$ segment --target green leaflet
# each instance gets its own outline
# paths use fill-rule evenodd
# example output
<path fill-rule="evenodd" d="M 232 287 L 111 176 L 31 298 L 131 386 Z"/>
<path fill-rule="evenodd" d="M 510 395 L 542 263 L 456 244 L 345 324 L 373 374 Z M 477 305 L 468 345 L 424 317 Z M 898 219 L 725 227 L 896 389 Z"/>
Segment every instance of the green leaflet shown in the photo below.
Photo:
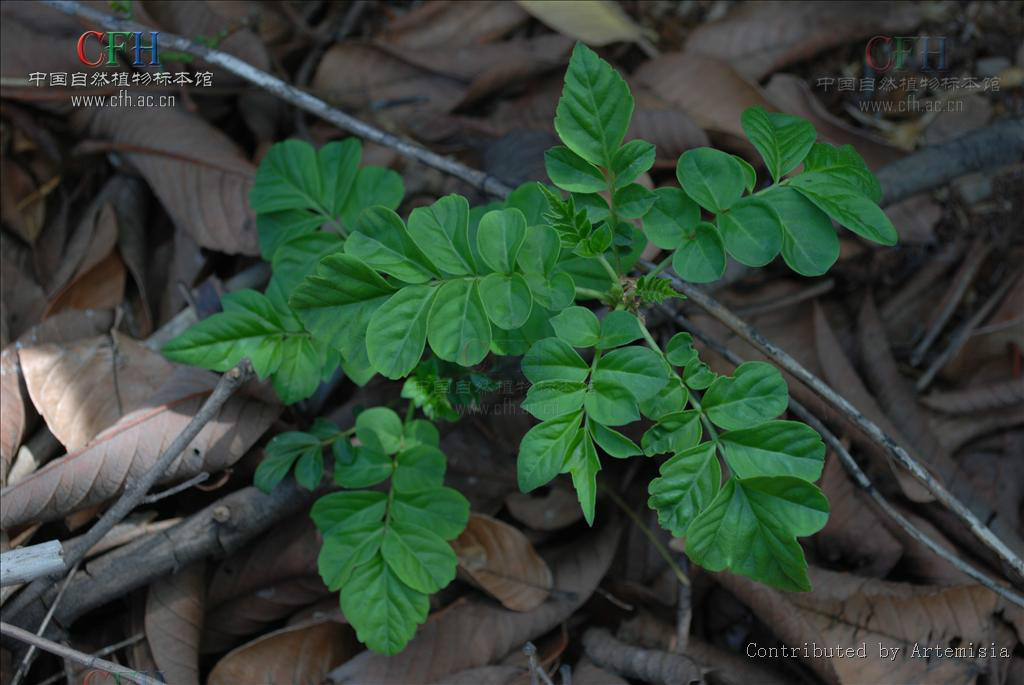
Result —
<path fill-rule="evenodd" d="M 621 146 L 612 159 L 611 169 L 614 179 L 614 184 L 612 190 L 618 190 L 631 183 L 653 166 L 656 155 L 655 146 L 644 140 L 631 140 Z M 602 188 L 591 192 L 598 192 Z"/>
<path fill-rule="evenodd" d="M 355 225 L 355 229 L 345 243 L 345 252 L 360 259 L 364 263 L 376 270 L 390 275 L 410 284 L 424 283 L 438 276 L 434 267 L 413 241 L 400 217 L 395 212 L 383 207 L 371 207 L 361 214 Z"/>
<path fill-rule="evenodd" d="M 297 468 L 296 477 L 299 483 L 308 490 L 314 490 L 321 480 L 323 463 L 321 441 L 316 436 L 306 433 L 293 431 L 279 434 L 269 441 L 265 449 L 265 456 L 257 468 L 254 477 L 256 487 L 268 493 L 285 477 L 297 460 L 301 465 L 304 461 L 302 474 Z"/>
<path fill-rule="evenodd" d="M 404 195 L 404 184 L 400 176 L 393 170 L 380 167 L 369 166 L 361 168 L 356 175 L 354 189 L 348 195 L 344 204 L 341 209 L 341 218 L 344 226 L 352 226 L 363 211 L 370 207 L 381 206 L 392 210 L 398 207 Z"/>
<path fill-rule="evenodd" d="M 455 576 L 457 561 L 454 551 L 442 538 L 430 530 L 409 522 L 396 522 L 386 528 L 381 545 L 381 553 L 390 568 L 403 583 L 414 590 L 427 594 L 435 592 L 448 585 Z"/>
<path fill-rule="evenodd" d="M 374 555 L 371 560 L 355 569 L 348 581 L 343 585 L 340 598 L 341 608 L 346 618 L 356 628 L 357 638 L 375 651 L 390 655 L 399 653 L 415 633 L 417 625 L 425 621 L 429 608 L 429 596 L 413 589 L 401 581 L 380 555 Z"/>
<path fill-rule="evenodd" d="M 719 438 L 724 449 L 726 460 L 734 474 L 741 478 L 761 476 L 791 476 L 814 482 L 820 477 L 824 465 L 825 447 L 820 436 L 810 427 L 800 422 L 776 420 L 749 429 L 728 431 Z"/>
<path fill-rule="evenodd" d="M 586 386 L 583 382 L 559 380 L 545 380 L 531 386 L 522 404 L 522 408 L 541 421 L 552 419 L 579 410 L 583 405 Z"/>
<path fill-rule="evenodd" d="M 595 511 L 597 487 L 596 479 L 597 473 L 601 468 L 600 461 L 590 434 L 585 430 L 580 430 L 576 446 L 570 455 L 565 467 L 571 476 L 584 517 L 589 525 L 593 525 Z"/>
<path fill-rule="evenodd" d="M 365 335 L 372 313 L 395 292 L 393 287 L 359 260 L 349 255 L 333 254 L 321 260 L 314 273 L 306 278 L 296 289 L 288 302 L 304 325 L 315 337 L 340 350 L 348 358 L 355 357 L 359 347 L 365 345 Z"/>
<path fill-rule="evenodd" d="M 632 440 L 619 432 L 595 422 L 588 422 L 588 428 L 596 444 L 611 456 L 620 459 L 641 455 L 642 451 Z"/>
<path fill-rule="evenodd" d="M 686 550 L 691 559 L 710 570 L 719 571 L 728 568 L 734 572 L 786 591 L 809 591 L 811 587 L 807 575 L 805 558 L 796 538 L 813 534 L 826 524 L 829 508 L 824 495 L 813 484 L 801 479 L 782 476 L 771 478 L 730 479 L 706 509 L 695 518 L 686 531 Z"/>
<path fill-rule="evenodd" d="M 779 187 L 771 189 L 760 197 L 777 212 L 781 220 L 782 242 L 781 252 L 784 260 L 791 269 L 805 276 L 818 276 L 828 271 L 838 258 L 840 249 L 839 240 L 830 218 L 800 193 L 790 187 Z"/>
<path fill-rule="evenodd" d="M 797 116 L 773 112 L 767 112 L 758 106 L 746 108 L 741 117 L 741 124 L 748 137 L 760 154 L 775 182 L 779 182 L 785 174 L 799 166 L 810 150 L 816 138 L 816 132 L 810 123 Z"/>
<path fill-rule="evenodd" d="M 602 172 L 595 166 L 566 147 L 562 146 L 556 146 L 546 151 L 544 157 L 546 170 L 549 178 L 557 187 L 570 192 L 593 193 L 605 190 L 607 182 Z"/>
<path fill-rule="evenodd" d="M 731 377 L 719 377 L 711 385 L 703 397 L 703 407 L 709 419 L 717 426 L 729 430 L 752 427 L 776 417 L 784 411 L 788 404 L 788 390 L 780 372 L 773 366 L 764 362 L 745 362 L 737 367 Z"/>
<path fill-rule="evenodd" d="M 636 183 L 631 183 L 615 191 L 613 198 L 613 203 L 620 217 L 627 218 L 639 218 L 645 215 L 655 203 L 658 196 L 653 192 Z"/>
<path fill-rule="evenodd" d="M 446 195 L 428 207 L 420 207 L 413 210 L 408 219 L 408 231 L 414 241 L 427 258 L 444 271 L 455 276 L 473 275 L 476 271 L 468 234 L 469 212 L 468 202 L 464 197 L 456 195 Z"/>
<path fill-rule="evenodd" d="M 643 219 L 644 231 L 651 242 L 664 249 L 675 249 L 681 246 L 693 235 L 700 220 L 700 208 L 693 199 L 679 188 L 666 187 L 654 190 L 655 202 Z"/>
<path fill-rule="evenodd" d="M 439 288 L 432 286 L 408 286 L 393 295 L 372 314 L 366 332 L 366 345 L 370 363 L 385 377 L 395 379 L 404 377 L 416 366 L 423 354 L 427 333 L 427 321 Z"/>
<path fill-rule="evenodd" d="M 417 445 L 399 452 L 396 456 L 395 474 L 393 478 L 393 486 L 396 491 L 407 494 L 412 494 L 436 489 L 442 486 L 445 467 L 445 458 L 443 453 L 436 447 L 428 445 Z"/>
<path fill-rule="evenodd" d="M 857 193 L 863 195 L 876 204 L 881 203 L 882 191 L 878 180 L 868 167 L 866 163 L 853 146 L 849 144 L 837 147 L 828 143 L 814 143 L 804 161 L 804 171 L 823 173 L 835 182 L 844 184 Z"/>
<path fill-rule="evenodd" d="M 639 420 L 640 416 L 636 399 L 630 389 L 614 381 L 600 378 L 594 378 L 586 394 L 584 404 L 588 416 L 599 423 L 608 426 L 620 426 Z"/>
<path fill-rule="evenodd" d="M 573 306 L 567 308 L 550 320 L 557 336 L 574 347 L 584 348 L 593 347 L 599 342 L 601 331 L 601 324 L 596 315 L 589 309 L 579 306 Z"/>
<path fill-rule="evenodd" d="M 565 79 L 565 86 L 557 106 L 554 126 L 559 137 L 568 148 L 591 164 L 608 168 L 613 167 L 613 161 L 627 130 L 632 115 L 634 103 L 626 83 L 613 68 L 582 43 L 578 42 L 574 48 Z"/>
<path fill-rule="evenodd" d="M 583 382 L 589 374 L 589 367 L 574 349 L 566 342 L 557 338 L 547 338 L 534 344 L 524 356 L 522 362 L 522 370 L 527 379 L 533 383 L 537 383 L 547 380 L 558 380 Z"/>
<path fill-rule="evenodd" d="M 561 472 L 570 448 L 580 429 L 581 412 L 577 411 L 557 418 L 542 422 L 529 430 L 524 436 L 520 444 L 517 466 L 518 485 L 521 491 L 528 492 L 547 483 Z"/>
<path fill-rule="evenodd" d="M 279 246 L 273 256 L 272 265 L 273 274 L 285 295 L 290 295 L 307 275 L 313 273 L 320 260 L 327 255 L 341 252 L 345 243 L 337 234 L 318 231 L 291 239 Z"/>
<path fill-rule="evenodd" d="M 711 223 L 701 222 L 697 226 L 692 236 L 677 249 L 673 258 L 673 268 L 680 277 L 687 281 L 698 283 L 704 283 L 714 281 L 721 277 L 724 272 L 726 263 L 724 244 L 716 228 Z"/>
<path fill-rule="evenodd" d="M 668 381 L 668 371 L 658 354 L 645 347 L 633 346 L 616 349 L 605 355 L 599 360 L 593 375 L 594 382 L 609 382 L 626 388 L 637 401 L 642 401 L 656 394 Z"/>
<path fill-rule="evenodd" d="M 527 226 L 525 217 L 519 210 L 513 208 L 487 212 L 480 220 L 477 236 L 478 250 L 484 261 L 498 274 L 510 274 L 516 266 L 518 255 L 525 239 Z"/>
<path fill-rule="evenodd" d="M 393 454 L 401 447 L 403 428 L 401 420 L 393 410 L 383 407 L 375 407 L 365 410 L 358 415 L 355 423 L 356 435 L 364 447 L 385 454 Z"/>
<path fill-rule="evenodd" d="M 491 328 L 475 280 L 449 280 L 439 290 L 429 314 L 427 333 L 431 348 L 439 358 L 465 366 L 471 366 L 483 360 L 489 350 L 491 342 Z"/>
<path fill-rule="evenodd" d="M 697 445 L 701 438 L 702 430 L 700 419 L 700 412 L 691 410 L 664 415 L 660 418 L 657 423 L 644 433 L 641 443 L 645 454 L 649 456 L 662 453 L 673 453 L 686 450 Z"/>
<path fill-rule="evenodd" d="M 665 348 L 665 353 L 668 360 L 672 365 L 683 367 L 697 358 L 697 352 L 693 345 L 693 338 L 690 333 L 676 333 L 669 341 Z"/>
<path fill-rule="evenodd" d="M 622 310 L 616 310 L 608 313 L 601 322 L 600 337 L 596 346 L 605 350 L 628 344 L 642 338 L 643 334 L 636 316 L 629 312 Z"/>
<path fill-rule="evenodd" d="M 685 152 L 680 156 L 677 166 L 677 176 L 683 191 L 704 209 L 717 214 L 729 208 L 742 196 L 747 181 L 743 166 L 730 154 L 710 148 L 695 148 Z"/>
<path fill-rule="evenodd" d="M 719 491 L 722 477 L 721 469 L 715 454 L 714 442 L 707 442 L 679 452 L 660 466 L 660 477 L 650 482 L 648 489 L 650 496 L 647 504 L 658 513 L 659 524 L 677 537 L 684 536 L 688 527 L 695 517 L 707 507 Z"/>
<path fill-rule="evenodd" d="M 769 203 L 753 199 L 741 199 L 727 211 L 718 216 L 717 224 L 726 251 L 739 262 L 748 266 L 757 267 L 768 264 L 778 255 L 782 247 L 782 222 L 778 213 Z"/>
<path fill-rule="evenodd" d="M 392 515 L 396 520 L 420 525 L 434 531 L 446 540 L 451 540 L 458 536 L 465 527 L 469 514 L 469 501 L 458 492 L 448 487 L 442 487 L 433 490 L 410 493 L 397 492 L 392 504 Z"/>
<path fill-rule="evenodd" d="M 834 220 L 850 230 L 867 239 L 885 245 L 895 245 L 898 241 L 899 235 L 889 219 L 877 204 L 854 190 L 844 181 L 837 182 L 828 174 L 821 172 L 806 172 L 790 179 L 790 184 Z"/>
<path fill-rule="evenodd" d="M 479 294 L 488 317 L 497 327 L 507 330 L 514 330 L 525 324 L 532 310 L 533 300 L 529 286 L 522 274 L 515 273 L 510 275 L 495 273 L 487 276 L 479 281 Z"/>

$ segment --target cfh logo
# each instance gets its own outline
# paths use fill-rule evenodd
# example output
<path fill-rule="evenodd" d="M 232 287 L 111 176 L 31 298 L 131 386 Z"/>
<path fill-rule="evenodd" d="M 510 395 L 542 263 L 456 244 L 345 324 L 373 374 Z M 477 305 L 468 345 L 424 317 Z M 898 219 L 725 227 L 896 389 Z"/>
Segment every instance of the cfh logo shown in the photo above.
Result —
<path fill-rule="evenodd" d="M 940 71 L 946 69 L 947 57 L 946 36 L 879 36 L 870 38 L 865 49 L 865 58 L 867 65 L 878 72 L 885 73 L 893 69 L 916 68 L 926 71 Z"/>
<path fill-rule="evenodd" d="M 158 41 L 159 32 L 149 31 L 149 45 L 144 44 L 144 32 L 113 31 L 109 32 L 87 31 L 81 35 L 77 42 L 77 55 L 82 64 L 93 67 L 118 65 L 117 56 L 121 52 L 133 55 L 132 66 L 159 66 Z M 150 59 L 149 63 L 143 62 L 143 53 L 149 53 Z"/>

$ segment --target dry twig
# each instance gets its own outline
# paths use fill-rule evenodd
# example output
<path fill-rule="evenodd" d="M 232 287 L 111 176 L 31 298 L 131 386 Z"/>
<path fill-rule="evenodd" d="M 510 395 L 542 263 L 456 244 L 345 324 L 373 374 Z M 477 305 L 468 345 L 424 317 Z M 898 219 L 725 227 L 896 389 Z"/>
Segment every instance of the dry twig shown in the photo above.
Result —
<path fill-rule="evenodd" d="M 590 628 L 584 634 L 582 640 L 586 654 L 596 665 L 631 678 L 637 678 L 646 682 L 664 685 L 686 685 L 703 682 L 702 669 L 687 656 L 656 650 L 645 649 L 626 644 L 616 639 L 604 628 Z"/>

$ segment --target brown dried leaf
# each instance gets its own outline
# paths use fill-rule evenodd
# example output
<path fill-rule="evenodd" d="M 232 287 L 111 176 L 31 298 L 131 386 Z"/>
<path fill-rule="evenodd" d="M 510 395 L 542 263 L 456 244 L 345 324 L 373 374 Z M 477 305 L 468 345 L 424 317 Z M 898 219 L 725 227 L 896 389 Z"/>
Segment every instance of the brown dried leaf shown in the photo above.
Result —
<path fill-rule="evenodd" d="M 540 558 L 527 538 L 517 529 L 504 522 L 482 514 L 472 513 L 465 530 L 451 543 L 458 557 L 460 571 L 476 585 L 497 599 L 507 608 L 516 611 L 530 611 L 545 601 L 548 596 L 552 581 L 551 572 L 544 560 Z"/>
<path fill-rule="evenodd" d="M 550 28 L 565 35 L 593 46 L 602 46 L 617 42 L 634 42 L 644 44 L 657 37 L 655 33 L 638 25 L 624 12 L 619 3 L 608 0 L 518 0 L 519 5 Z"/>
<path fill-rule="evenodd" d="M 53 434 L 71 451 L 81 449 L 100 432 L 115 423 L 125 415 L 141 408 L 172 373 L 174 366 L 161 355 L 149 349 L 139 342 L 113 331 L 108 335 L 98 336 L 69 343 L 51 343 L 21 349 L 19 355 L 29 394 Z"/>
<path fill-rule="evenodd" d="M 530 682 L 529 672 L 520 667 L 512 665 L 495 665 L 470 669 L 445 676 L 440 680 L 434 681 L 434 685 L 524 685 Z M 577 682 L 575 672 L 573 672 L 573 683 Z M 613 681 L 606 685 L 615 685 Z"/>
<path fill-rule="evenodd" d="M 186 230 L 204 247 L 230 254 L 258 255 L 258 238 L 254 219 L 248 207 L 248 193 L 256 170 L 233 141 L 201 118 L 179 108 L 100 108 L 80 110 L 73 119 L 78 129 L 93 136 L 109 140 L 144 177 L 176 224 Z"/>
<path fill-rule="evenodd" d="M 977 387 L 969 387 L 962 390 L 943 392 L 934 392 L 920 398 L 921 403 L 934 410 L 949 414 L 971 413 L 1008 407 L 1024 401 L 1024 382 L 1018 379 Z"/>
<path fill-rule="evenodd" d="M 24 433 L 26 419 L 25 408 L 18 362 L 18 355 L 15 346 L 7 346 L 0 354 L 0 406 L 4 407 L 0 415 L 0 484 L 6 484 L 7 475 L 17 450 L 21 443 Z"/>
<path fill-rule="evenodd" d="M 847 568 L 859 575 L 867 577 L 884 577 L 896 566 L 902 554 L 902 546 L 882 525 L 871 500 L 855 487 L 835 455 L 829 454 L 819 485 L 828 498 L 830 511 L 828 522 L 822 531 L 809 540 L 809 545 L 815 550 L 818 557 L 827 561 L 830 566 Z"/>
<path fill-rule="evenodd" d="M 831 387 L 839 389 L 844 397 L 868 418 L 902 445 L 909 445 L 891 422 L 865 386 L 840 345 L 821 308 L 814 302 L 815 346 L 825 379 Z M 890 466 L 904 494 L 914 502 L 927 502 L 935 500 L 930 492 L 903 468 L 886 456 L 886 461 Z M 854 434 L 863 446 L 871 443 L 857 430 Z"/>
<path fill-rule="evenodd" d="M 511 515 L 534 530 L 547 531 L 557 530 L 573 524 L 582 518 L 582 513 L 575 493 L 565 488 L 559 487 L 556 482 L 542 495 L 531 495 L 516 491 L 506 496 L 505 503 Z"/>
<path fill-rule="evenodd" d="M 154 661 L 167 682 L 183 685 L 199 685 L 199 650 L 204 612 L 205 579 L 203 561 L 186 567 L 171 575 L 163 577 L 150 585 L 147 596 L 144 621 L 146 636 Z"/>
<path fill-rule="evenodd" d="M 691 33 L 685 45 L 686 50 L 712 55 L 729 62 L 740 73 L 748 78 L 759 79 L 786 65 L 808 58 L 825 49 L 886 32 L 911 30 L 922 20 L 919 6 L 908 3 L 895 5 L 883 2 L 852 2 L 818 1 L 814 2 L 760 2 L 735 5 L 724 18 L 700 25 Z"/>
<path fill-rule="evenodd" d="M 632 81 L 645 87 L 684 113 L 705 131 L 728 134 L 738 141 L 746 139 L 740 123 L 740 116 L 746 108 L 757 105 L 769 109 L 774 109 L 762 90 L 755 84 L 742 77 L 727 63 L 709 55 L 687 52 L 665 53 L 643 64 L 633 75 Z"/>
<path fill-rule="evenodd" d="M 316 529 L 308 515 L 304 514 L 294 517 L 276 527 L 267 535 L 233 554 L 218 565 L 211 580 L 208 595 L 209 607 L 216 608 L 228 600 L 249 595 L 263 588 L 290 578 L 305 577 L 317 574 L 317 558 L 320 550 L 321 542 Z"/>
<path fill-rule="evenodd" d="M 294 613 L 298 609 L 309 605 L 330 594 L 320 577 L 315 575 L 287 579 L 262 588 L 254 593 L 234 598 L 222 603 L 207 615 L 204 625 L 200 648 L 203 653 L 223 652 L 243 642 L 246 637 L 256 634 Z M 337 608 L 337 598 L 333 597 L 330 602 Z"/>
<path fill-rule="evenodd" d="M 360 649 L 353 630 L 348 625 L 328 620 L 284 628 L 264 635 L 230 652 L 217 662 L 207 680 L 207 685 L 236 685 L 240 683 L 260 683 L 266 685 L 286 685 L 321 682 L 328 672 L 354 655 Z"/>
<path fill-rule="evenodd" d="M 215 374 L 192 368 L 179 368 L 142 408 L 125 416 L 110 428 L 98 435 L 90 445 L 55 461 L 18 483 L 3 490 L 4 506 L 0 515 L 0 529 L 35 521 L 48 521 L 58 519 L 72 512 L 100 504 L 120 493 L 127 483 L 139 478 L 155 461 L 191 420 L 216 383 Z M 184 480 L 202 471 L 219 471 L 237 461 L 271 424 L 281 410 L 237 393 L 226 402 L 217 416 L 207 424 L 161 479 L 162 484 Z"/>
<path fill-rule="evenodd" d="M 400 654 L 392 657 L 369 652 L 358 655 L 329 675 L 331 681 L 337 683 L 400 683 L 407 685 L 435 682 L 450 674 L 491 664 L 528 641 L 546 632 L 567 618 L 586 602 L 607 570 L 617 546 L 621 525 L 609 523 L 560 551 L 552 565 L 554 585 L 560 592 L 532 611 L 523 613 L 501 608 L 489 599 L 463 599 L 432 616 Z"/>
<path fill-rule="evenodd" d="M 996 615 L 1006 607 L 1003 599 L 979 585 L 947 587 L 913 585 L 859 577 L 811 567 L 810 574 L 814 590 L 810 593 L 784 594 L 733 574 L 721 574 L 720 580 L 787 644 L 799 649 L 807 642 L 821 646 L 866 647 L 865 658 L 816 658 L 802 659 L 824 681 L 840 685 L 869 682 L 890 684 L 920 682 L 968 685 L 1005 658 L 944 658 L 912 656 L 914 648 L 986 646 L 997 639 L 996 647 L 1013 651 L 1016 641 Z M 879 646 L 901 649 L 894 659 L 879 658 Z"/>
<path fill-rule="evenodd" d="M 72 281 L 56 295 L 47 307 L 46 317 L 67 309 L 98 309 L 113 308 L 121 304 L 123 300 L 126 281 L 126 272 L 124 264 L 117 251 L 113 249 L 92 268 L 76 275 Z"/>
<path fill-rule="evenodd" d="M 45 309 L 45 297 L 42 289 L 34 277 L 28 252 L 4 231 L 0 236 L 0 345 L 6 346 L 8 342 L 18 338 L 22 333 L 41 319 Z"/>
<path fill-rule="evenodd" d="M 382 35 L 384 41 L 410 48 L 453 47 L 466 47 L 489 42 L 501 37 L 529 19 L 526 12 L 515 3 L 495 0 L 468 3 L 452 0 L 436 0 L 420 4 L 407 14 L 392 20 Z"/>
<path fill-rule="evenodd" d="M 627 681 L 617 675 L 604 670 L 595 665 L 588 658 L 583 656 L 572 671 L 572 682 L 576 685 L 628 685 Z"/>

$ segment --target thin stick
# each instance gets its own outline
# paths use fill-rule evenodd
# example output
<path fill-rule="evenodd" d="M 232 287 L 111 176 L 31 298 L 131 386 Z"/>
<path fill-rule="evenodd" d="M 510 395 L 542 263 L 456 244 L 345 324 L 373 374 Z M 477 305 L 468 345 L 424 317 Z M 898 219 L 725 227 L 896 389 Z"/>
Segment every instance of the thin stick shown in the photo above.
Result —
<path fill-rule="evenodd" d="M 79 566 L 81 562 L 77 562 L 67 575 L 57 595 L 36 632 L 36 636 L 42 636 L 45 632 L 52 618 L 55 611 Z M 22 679 L 27 672 L 32 662 L 37 646 L 32 644 L 23 657 L 15 674 L 11 681 L 10 685 L 19 685 Z"/>
<path fill-rule="evenodd" d="M 101 657 L 116 651 L 124 647 L 129 646 L 145 639 L 145 632 L 140 632 L 126 639 L 107 646 L 91 654 L 90 656 L 97 657 Z M 68 679 L 69 683 L 71 680 L 66 672 L 59 672 L 39 682 L 37 685 L 50 685 L 64 679 Z"/>
<path fill-rule="evenodd" d="M 86 534 L 68 543 L 65 548 L 65 563 L 72 567 L 83 559 L 88 551 L 97 543 L 118 523 L 142 502 L 148 492 L 212 418 L 217 415 L 224 404 L 240 386 L 253 376 L 251 364 L 245 358 L 240 363 L 222 375 L 212 392 L 197 413 L 159 458 L 140 478 L 129 486 L 117 501 Z M 52 584 L 46 576 L 35 581 L 18 596 L 9 609 L 11 615 L 15 615 L 44 593 Z"/>
<path fill-rule="evenodd" d="M 151 504 L 166 498 L 204 482 L 209 479 L 209 473 L 205 472 L 201 472 L 188 480 L 177 485 L 154 494 L 145 496 L 139 504 Z"/>
<path fill-rule="evenodd" d="M 128 679 L 140 685 L 165 685 L 164 683 L 144 674 L 103 659 L 85 654 L 79 651 L 36 635 L 31 632 L 5 622 L 0 622 L 0 634 L 13 638 L 63 658 L 68 659 L 89 668 L 99 669 Z"/>
<path fill-rule="evenodd" d="M 195 55 L 212 64 L 218 65 L 290 103 L 333 124 L 341 129 L 375 143 L 395 150 L 403 155 L 461 179 L 483 191 L 499 197 L 507 195 L 512 189 L 501 181 L 481 171 L 473 169 L 369 125 L 329 105 L 324 101 L 277 78 L 229 54 L 195 43 L 184 37 L 161 31 L 160 36 L 161 46 Z M 109 30 L 122 31 L 147 31 L 151 28 L 134 21 L 123 19 L 92 9 L 72 0 L 44 0 L 44 3 L 65 13 L 85 18 Z"/>
<path fill-rule="evenodd" d="M 928 488 L 937 499 L 965 522 L 974 535 L 1024 578 L 1024 562 L 940 483 L 878 427 L 819 379 L 712 298 L 672 274 L 673 281 L 681 291 L 820 395 L 857 425 Z M 169 33 L 161 33 L 164 44 L 174 49 L 190 53 L 219 66 L 342 129 L 463 180 L 473 186 L 498 197 L 503 197 L 512 191 L 510 187 L 485 173 L 444 157 L 371 126 L 284 82 L 232 56 Z M 957 154 L 971 157 L 970 164 L 959 166 L 952 172 L 929 176 L 929 183 L 916 183 L 912 192 L 919 192 L 941 185 L 957 176 L 991 166 L 1008 150 L 1019 157 L 1016 151 L 1024 139 L 1024 118 L 1007 120 L 955 141 Z M 65 13 L 86 18 L 108 29 L 133 31 L 148 30 L 145 26 L 91 9 L 73 0 L 42 0 L 47 4 Z M 880 171 L 886 175 L 887 194 L 883 204 L 889 204 L 911 192 L 905 189 L 889 190 L 890 177 L 913 176 L 902 171 L 918 161 L 951 154 L 952 146 L 927 148 L 896 163 Z M 986 146 L 993 147 L 993 154 L 979 157 L 978 150 Z M 936 161 L 931 167 L 944 166 Z M 642 262 L 649 268 L 654 267 L 648 262 Z"/>
<path fill-rule="evenodd" d="M 688 577 L 673 558 L 670 552 L 653 533 L 650 529 L 618 494 L 610 488 L 600 485 L 602 491 L 609 496 L 612 500 L 632 521 L 650 541 L 658 553 L 667 563 L 681 585 L 689 586 L 690 582 Z"/>
<path fill-rule="evenodd" d="M 836 454 L 856 485 L 865 491 L 880 507 L 887 514 L 911 536 L 958 569 L 984 586 L 1019 606 L 1024 607 L 1024 597 L 993 579 L 932 539 L 912 523 L 881 494 L 842 443 L 824 424 L 805 407 L 790 397 L 789 406 L 791 411 L 820 434 L 823 439 Z M 688 331 L 735 366 L 744 360 L 729 349 L 718 340 L 703 332 L 686 319 L 662 304 L 661 309 L 678 325 Z"/>
<path fill-rule="evenodd" d="M 542 682 L 546 685 L 553 685 L 552 681 L 544 669 L 541 667 L 536 658 L 537 650 L 535 646 L 532 642 L 528 641 L 523 645 L 523 653 L 527 656 L 532 685 L 538 685 Z"/>

